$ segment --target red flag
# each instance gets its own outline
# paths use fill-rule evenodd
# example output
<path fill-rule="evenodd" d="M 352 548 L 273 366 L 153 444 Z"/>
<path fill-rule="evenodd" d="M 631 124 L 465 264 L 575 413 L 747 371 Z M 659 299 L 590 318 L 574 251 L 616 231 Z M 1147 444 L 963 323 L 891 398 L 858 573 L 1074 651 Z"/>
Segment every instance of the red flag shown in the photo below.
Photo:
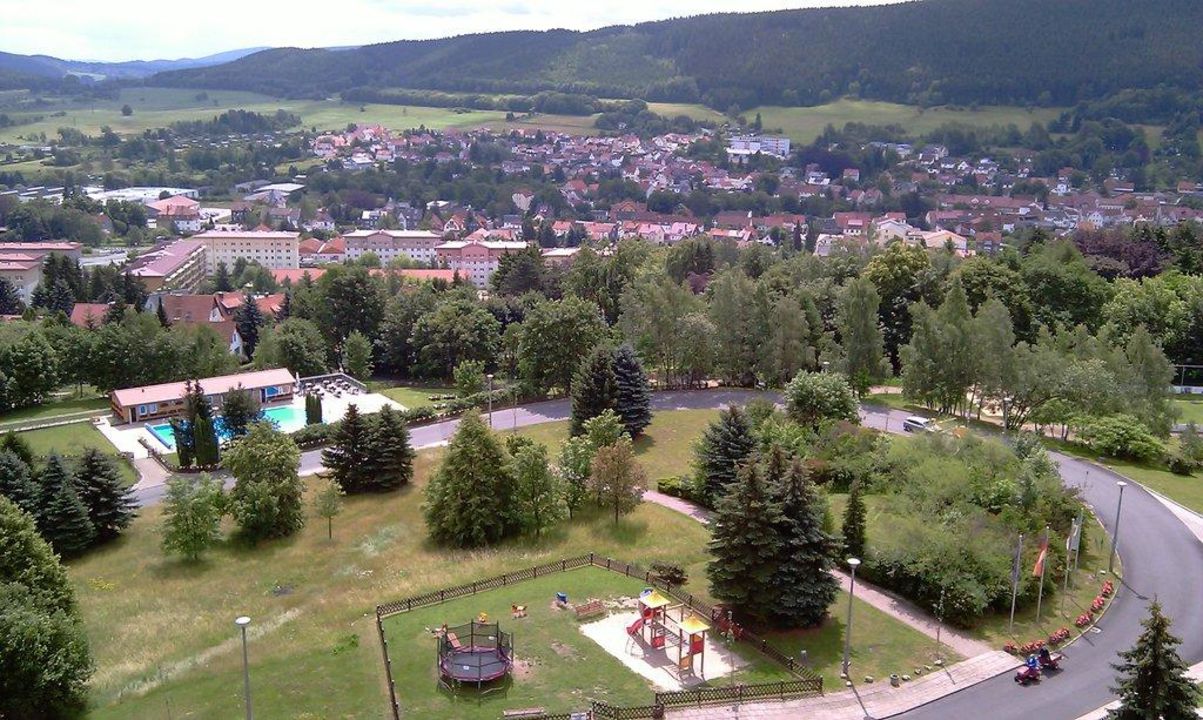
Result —
<path fill-rule="evenodd" d="M 1033 569 L 1033 577 L 1042 577 L 1044 573 L 1044 566 L 1048 549 L 1048 535 L 1046 534 L 1042 541 L 1036 562 Z"/>

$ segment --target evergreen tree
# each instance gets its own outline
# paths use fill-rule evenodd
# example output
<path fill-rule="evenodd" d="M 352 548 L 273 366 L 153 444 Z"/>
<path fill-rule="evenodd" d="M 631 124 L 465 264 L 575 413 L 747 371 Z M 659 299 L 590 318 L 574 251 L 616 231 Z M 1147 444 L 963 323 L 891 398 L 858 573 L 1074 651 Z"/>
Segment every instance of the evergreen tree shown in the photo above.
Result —
<path fill-rule="evenodd" d="M 180 467 L 187 468 L 193 464 L 195 457 L 193 435 L 191 429 L 186 420 L 179 418 L 171 418 L 169 422 L 175 442 L 177 456 Z"/>
<path fill-rule="evenodd" d="M 368 472 L 364 489 L 375 491 L 386 491 L 400 488 L 412 480 L 415 452 L 411 445 L 409 432 L 401 416 L 386 404 L 377 415 L 370 430 Z"/>
<path fill-rule="evenodd" d="M 261 419 L 262 415 L 260 405 L 254 394 L 240 385 L 227 392 L 224 399 L 222 409 L 222 419 L 225 427 L 233 438 L 241 437 L 247 433 L 251 424 Z"/>
<path fill-rule="evenodd" d="M 218 292 L 229 292 L 233 290 L 233 284 L 228 267 L 224 261 L 218 261 L 216 268 L 216 272 L 214 278 L 214 289 Z"/>
<path fill-rule="evenodd" d="M 695 450 L 695 462 L 704 499 L 709 506 L 716 507 L 718 501 L 726 492 L 729 485 L 735 480 L 740 465 L 744 463 L 755 449 L 756 441 L 746 414 L 739 407 L 732 405 L 720 413 L 719 419 L 708 426 Z"/>
<path fill-rule="evenodd" d="M 11 452 L 21 459 L 29 468 L 33 468 L 35 461 L 35 455 L 28 441 L 22 436 L 12 431 L 8 431 L 0 441 L 0 450 Z"/>
<path fill-rule="evenodd" d="M 845 557 L 864 558 L 866 546 L 866 510 L 860 482 L 855 480 L 851 486 L 843 516 L 842 529 L 843 553 Z"/>
<path fill-rule="evenodd" d="M 56 551 L 64 556 L 77 555 L 90 546 L 96 536 L 96 531 L 89 517 L 88 510 L 81 500 L 74 486 L 74 482 L 63 461 L 58 455 L 50 455 L 39 477 L 41 488 L 40 512 L 38 523 L 41 533 Z"/>
<path fill-rule="evenodd" d="M 41 497 L 39 488 L 33 477 L 30 466 L 14 453 L 7 450 L 0 450 L 0 496 L 6 497 L 23 510 L 27 512 L 33 517 L 38 517 Z"/>
<path fill-rule="evenodd" d="M 620 417 L 627 432 L 633 438 L 637 438 L 652 421 L 651 404 L 651 394 L 647 376 L 641 363 L 633 348 L 627 343 L 617 349 L 614 354 L 613 364 L 617 390 L 614 408 Z"/>
<path fill-rule="evenodd" d="M 501 444 L 476 411 L 464 415 L 451 441 L 443 462 L 427 486 L 424 512 L 431 537 L 436 543 L 463 548 L 485 546 L 503 539 L 515 529 L 514 514 L 515 496 L 513 478 Z"/>
<path fill-rule="evenodd" d="M 168 328 L 171 324 L 165 310 L 161 296 L 158 301 L 156 313 L 158 321 L 163 328 Z"/>
<path fill-rule="evenodd" d="M 196 463 L 202 467 L 212 467 L 218 464 L 220 457 L 219 445 L 213 420 L 209 417 L 199 416 L 192 428 L 193 441 Z"/>
<path fill-rule="evenodd" d="M 570 428 L 571 436 L 580 435 L 584 430 L 584 422 L 606 411 L 614 409 L 618 392 L 612 357 L 608 348 L 598 345 L 582 362 L 575 375 L 572 384 L 572 412 Z"/>
<path fill-rule="evenodd" d="M 207 475 L 180 474 L 167 479 L 167 495 L 164 500 L 164 514 L 162 546 L 166 553 L 181 555 L 190 560 L 196 560 L 220 538 L 220 526 L 224 504 L 221 483 Z"/>
<path fill-rule="evenodd" d="M 265 317 L 251 294 L 247 292 L 244 296 L 243 303 L 235 310 L 234 319 L 238 333 L 241 337 L 243 342 L 243 354 L 248 358 L 252 357 L 259 340 L 261 329 L 267 324 Z"/>
<path fill-rule="evenodd" d="M 322 453 L 322 462 L 333 478 L 347 493 L 354 494 L 372 489 L 372 469 L 373 431 L 369 423 L 359 411 L 353 402 L 348 407 L 345 415 L 331 439 L 331 443 Z"/>
<path fill-rule="evenodd" d="M 75 483 L 79 497 L 87 509 L 89 518 L 95 530 L 97 540 L 103 542 L 114 538 L 129 525 L 135 516 L 136 504 L 131 489 L 124 485 L 119 469 L 112 457 L 90 447 L 80 457 L 76 468 Z"/>
<path fill-rule="evenodd" d="M 1170 632 L 1171 620 L 1163 615 L 1158 601 L 1154 600 L 1150 606 L 1148 618 L 1142 623 L 1145 629 L 1131 649 L 1119 653 L 1121 662 L 1112 666 L 1119 673 L 1118 685 L 1110 689 L 1119 696 L 1120 706 L 1108 712 L 1109 720 L 1193 720 L 1197 717 L 1196 708 L 1200 700 L 1200 691 L 1187 675 L 1188 667 L 1176 651 L 1181 641 Z"/>
<path fill-rule="evenodd" d="M 759 622 L 767 621 L 774 613 L 779 594 L 774 585 L 782 553 L 782 545 L 778 530 L 784 521 L 781 509 L 766 490 L 760 466 L 753 462 L 741 468 L 728 493 L 718 499 L 712 536 L 709 546 L 712 559 L 706 566 L 713 596 L 733 609 L 739 617 Z"/>
<path fill-rule="evenodd" d="M 13 283 L 6 278 L 0 278 L 0 315 L 19 315 L 25 310 L 25 305 Z"/>
<path fill-rule="evenodd" d="M 823 528 L 824 508 L 801 461 L 795 458 L 782 482 L 776 484 L 771 490 L 780 507 L 781 516 L 776 526 L 780 553 L 772 584 L 776 595 L 771 611 L 778 624 L 788 627 L 812 627 L 822 622 L 838 591 L 838 582 L 832 574 L 832 560 L 837 546 L 833 538 Z"/>
<path fill-rule="evenodd" d="M 315 394 L 305 395 L 306 424 L 309 425 L 319 424 L 323 422 L 322 403 L 321 396 Z"/>

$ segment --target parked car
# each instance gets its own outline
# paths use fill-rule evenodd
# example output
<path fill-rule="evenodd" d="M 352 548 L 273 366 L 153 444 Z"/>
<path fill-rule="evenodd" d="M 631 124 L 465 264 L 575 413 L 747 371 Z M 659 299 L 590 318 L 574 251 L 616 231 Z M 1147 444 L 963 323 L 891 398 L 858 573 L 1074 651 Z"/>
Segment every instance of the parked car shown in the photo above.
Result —
<path fill-rule="evenodd" d="M 905 432 L 935 432 L 938 428 L 934 420 L 917 416 L 912 416 L 904 419 L 902 427 Z"/>

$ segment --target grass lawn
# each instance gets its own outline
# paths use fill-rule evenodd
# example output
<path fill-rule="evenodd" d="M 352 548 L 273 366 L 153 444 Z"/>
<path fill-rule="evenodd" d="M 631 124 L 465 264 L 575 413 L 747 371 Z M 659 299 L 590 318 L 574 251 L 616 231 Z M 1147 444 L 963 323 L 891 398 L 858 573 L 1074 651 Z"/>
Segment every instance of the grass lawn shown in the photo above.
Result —
<path fill-rule="evenodd" d="M 45 421 L 51 421 L 66 416 L 79 416 L 83 417 L 102 414 L 109 408 L 109 400 L 105 397 L 90 397 L 72 398 L 31 407 L 17 409 L 0 414 L 0 431 L 17 426 L 27 425 Z"/>
<path fill-rule="evenodd" d="M 370 391 L 379 393 L 409 408 L 424 407 L 435 403 L 429 399 L 431 395 L 455 394 L 454 387 L 434 385 L 391 385 L 384 381 L 369 381 L 368 386 Z"/>
<path fill-rule="evenodd" d="M 693 459 L 693 444 L 701 435 L 710 422 L 718 418 L 719 410 L 684 410 L 656 413 L 651 424 L 634 445 L 637 458 L 644 468 L 650 482 L 665 477 L 690 473 Z M 561 421 L 524 428 L 519 432 L 548 446 L 550 456 L 554 459 L 558 454 L 560 447 L 568 437 L 569 422 Z M 498 409 L 499 414 L 506 411 Z"/>
<path fill-rule="evenodd" d="M 1178 421 L 1182 423 L 1188 423 L 1193 422 L 1203 426 L 1203 397 L 1195 396 L 1186 397 L 1178 396 L 1173 399 L 1173 405 L 1179 412 L 1180 416 Z"/>
<path fill-rule="evenodd" d="M 788 107 L 766 106 L 751 109 L 742 114 L 750 120 L 760 113 L 765 131 L 774 132 L 779 129 L 796 142 L 809 143 L 816 139 L 829 123 L 841 130 L 848 121 L 877 125 L 900 125 L 908 134 L 917 135 L 929 132 L 950 121 L 980 127 L 1015 124 L 1025 132 L 1033 121 L 1048 122 L 1060 114 L 1062 108 L 1037 108 L 1030 110 L 1014 106 L 983 107 L 976 110 L 937 107 L 924 110 L 918 107 L 893 103 L 844 98 L 824 105 L 809 107 Z"/>
<path fill-rule="evenodd" d="M 78 455 L 85 449 L 97 449 L 114 456 L 124 479 L 130 486 L 137 481 L 137 476 L 131 464 L 118 455 L 113 445 L 88 420 L 75 423 L 34 430 L 18 432 L 19 436 L 27 441 L 35 454 L 43 456 L 55 452 L 61 455 Z"/>
<path fill-rule="evenodd" d="M 293 538 L 248 547 L 236 540 L 225 540 L 198 564 L 163 557 L 159 544 L 160 509 L 147 507 L 122 539 L 68 564 L 98 667 L 91 685 L 92 718 L 141 717 L 230 718 L 241 712 L 241 659 L 232 619 L 244 613 L 253 618 L 250 634 L 251 672 L 257 710 L 265 717 L 380 718 L 386 710 L 386 696 L 371 609 L 382 602 L 591 551 L 646 565 L 660 561 L 681 565 L 691 578 L 689 589 L 705 598 L 708 529 L 684 515 L 646 502 L 615 526 L 606 513 L 586 512 L 539 538 L 514 540 L 484 551 L 448 551 L 429 544 L 420 510 L 421 490 L 444 451 L 431 450 L 418 453 L 415 486 L 387 495 L 349 497 L 334 524 L 334 540 L 327 540 L 324 523 L 314 522 Z M 651 466 L 670 467 L 672 458 L 687 459 L 690 423 L 698 433 L 706 419 L 693 411 L 658 413 L 641 458 Z M 841 624 L 833 620 L 828 627 L 807 633 L 783 634 L 774 640 L 793 651 L 791 643 L 805 643 L 816 669 L 830 679 L 838 671 Z M 928 641 L 902 628 L 874 628 L 873 611 L 857 602 L 856 620 L 866 642 L 879 635 L 889 638 L 889 653 L 920 659 Z M 507 608 L 513 595 L 501 592 L 466 603 L 469 617 L 495 601 Z M 433 693 L 433 682 L 420 682 L 416 688 L 400 687 L 402 707 L 412 693 Z M 776 670 L 759 668 L 749 652 L 753 667 L 740 675 L 742 681 Z M 532 636 L 529 622 L 516 639 L 521 650 Z M 430 672 L 431 649 L 413 653 Z M 568 680 L 572 687 L 591 687 L 596 681 L 579 677 Z M 865 658 L 886 657 L 888 652 L 864 646 Z M 409 656 L 393 644 L 393 663 Z M 555 428 L 536 425 L 528 434 L 544 433 Z M 550 597 L 551 589 L 536 587 L 536 597 Z"/>

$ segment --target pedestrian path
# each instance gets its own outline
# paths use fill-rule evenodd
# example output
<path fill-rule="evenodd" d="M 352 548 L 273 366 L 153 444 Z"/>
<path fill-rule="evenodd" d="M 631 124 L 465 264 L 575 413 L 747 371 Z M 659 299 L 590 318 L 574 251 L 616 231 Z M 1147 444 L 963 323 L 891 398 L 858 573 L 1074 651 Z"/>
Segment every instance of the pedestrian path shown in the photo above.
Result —
<path fill-rule="evenodd" d="M 917 606 L 893 594 L 863 582 L 857 582 L 856 597 L 905 624 L 934 639 L 939 635 L 940 640 L 962 656 L 968 658 L 995 650 L 987 644 L 941 624 Z M 686 515 L 704 524 L 709 524 L 711 518 L 708 511 L 686 500 L 654 491 L 646 491 L 643 497 L 645 501 L 651 502 Z M 834 573 L 840 580 L 842 588 L 846 591 L 850 590 L 851 580 L 847 573 L 838 570 Z"/>
<path fill-rule="evenodd" d="M 884 677 L 871 684 L 863 684 L 851 689 L 828 693 L 820 697 L 771 702 L 746 703 L 742 705 L 715 706 L 675 709 L 666 713 L 669 720 L 795 720 L 802 717 L 808 720 L 855 720 L 888 718 L 934 701 L 1018 667 L 1016 658 L 1000 650 L 983 654 L 894 687 Z"/>

